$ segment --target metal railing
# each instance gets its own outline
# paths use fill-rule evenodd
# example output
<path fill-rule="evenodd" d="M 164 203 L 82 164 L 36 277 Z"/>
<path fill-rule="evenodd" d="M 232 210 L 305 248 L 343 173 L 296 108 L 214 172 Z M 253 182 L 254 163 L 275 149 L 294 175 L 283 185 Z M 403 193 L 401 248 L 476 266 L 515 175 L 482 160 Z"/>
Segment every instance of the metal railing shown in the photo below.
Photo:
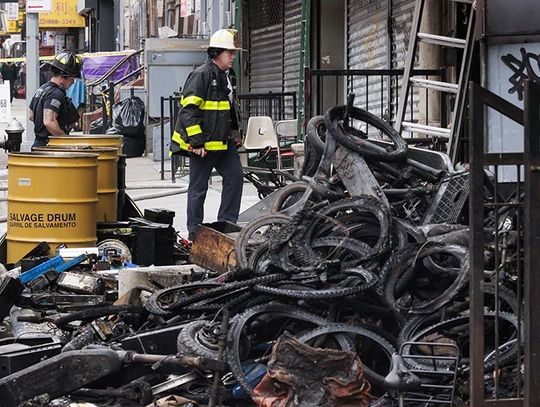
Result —
<path fill-rule="evenodd" d="M 470 204 L 470 250 L 471 272 L 470 295 L 470 356 L 471 360 L 470 383 L 470 405 L 476 407 L 494 405 L 502 407 L 525 406 L 540 406 L 540 320 L 535 314 L 540 307 L 540 274 L 536 269 L 540 261 L 540 251 L 537 246 L 540 239 L 540 214 L 538 207 L 540 200 L 540 142 L 538 138 L 540 131 L 540 85 L 526 81 L 524 109 L 522 110 L 491 92 L 473 83 L 469 84 L 469 144 L 471 179 Z M 520 152 L 486 152 L 484 129 L 486 106 L 524 126 L 524 150 Z M 509 337 L 500 316 L 508 310 L 508 303 L 502 295 L 510 288 L 516 295 L 515 332 Z M 494 322 L 487 322 L 485 318 L 486 307 L 491 307 L 495 315 Z M 496 292 L 489 294 L 483 289 L 487 278 L 494 286 Z M 515 355 L 509 360 L 504 356 L 508 354 L 508 349 L 515 349 Z M 485 254 L 488 247 L 492 251 L 491 260 L 487 262 Z M 494 367 L 487 368 L 488 363 Z"/>
<path fill-rule="evenodd" d="M 271 92 L 263 94 L 243 94 L 237 95 L 240 102 L 240 106 L 243 119 L 242 128 L 247 129 L 247 120 L 252 116 L 269 116 L 275 121 L 295 118 L 296 110 L 296 92 L 289 92 L 275 93 Z M 165 127 L 165 123 L 167 116 L 165 106 L 167 106 L 170 113 L 170 128 L 169 141 L 174 129 L 179 111 L 179 104 L 181 96 L 178 93 L 168 97 L 161 97 L 160 116 L 161 148 L 161 179 L 165 180 L 165 158 L 164 160 L 166 142 Z M 171 160 L 171 178 L 174 183 L 176 179 L 176 173 L 179 169 L 187 166 L 188 158 L 183 156 L 174 156 Z"/>
<path fill-rule="evenodd" d="M 455 344 L 436 342 L 405 342 L 400 347 L 400 354 L 404 361 L 409 366 L 414 366 L 415 361 L 421 361 L 426 365 L 421 368 L 416 368 L 412 367 L 407 370 L 421 379 L 422 383 L 416 391 L 410 392 L 402 391 L 398 393 L 398 407 L 421 406 L 432 407 L 441 406 L 453 406 L 460 354 L 459 349 Z M 422 354 L 413 354 L 410 352 L 404 352 L 405 349 L 422 348 L 428 351 L 421 352 Z M 434 377 L 445 378 L 440 383 L 433 380 Z"/>
<path fill-rule="evenodd" d="M 270 116 L 274 122 L 280 120 L 295 119 L 297 107 L 296 92 L 288 92 L 276 93 L 270 92 L 259 94 L 239 94 L 238 98 L 240 102 L 240 107 L 243 119 L 243 128 L 247 129 L 247 121 L 250 116 Z"/>
<path fill-rule="evenodd" d="M 393 124 L 399 102 L 399 90 L 404 70 L 400 69 L 335 70 L 326 70 L 306 68 L 304 73 L 306 86 L 304 95 L 305 117 L 304 129 L 310 117 L 324 114 L 327 109 L 336 105 L 345 104 L 347 94 L 355 93 L 355 105 L 363 109 L 367 110 Z M 414 122 L 418 121 L 419 104 L 421 100 L 418 91 L 412 91 L 407 101 L 409 121 Z M 444 74 L 444 69 L 421 69 L 413 71 L 415 76 L 422 76 L 426 78 L 433 76 L 441 78 Z M 446 126 L 446 100 L 441 91 L 440 102 L 439 122 L 442 127 Z M 429 92 L 426 92 L 422 102 L 425 106 L 424 110 L 425 114 L 424 121 L 430 123 L 429 108 L 430 101 Z"/>
<path fill-rule="evenodd" d="M 86 84 L 86 89 L 88 94 L 90 106 L 97 106 L 97 98 L 93 90 L 97 86 L 101 85 L 101 98 L 103 111 L 102 116 L 103 123 L 102 126 L 102 132 L 105 132 L 108 127 L 109 113 L 112 117 L 112 107 L 114 104 L 114 96 L 115 86 L 138 74 L 143 71 L 144 67 L 140 67 L 134 71 L 130 72 L 120 79 L 116 81 L 108 81 L 116 72 L 123 65 L 130 62 L 131 59 L 139 56 L 144 50 L 138 50 L 124 57 L 112 66 L 104 75 L 92 82 Z M 109 99 L 108 102 L 105 100 L 107 95 Z"/>
<path fill-rule="evenodd" d="M 169 118 L 170 130 L 168 137 L 168 141 L 170 142 L 180 109 L 180 104 L 181 96 L 178 92 L 173 95 L 168 97 L 160 97 L 160 137 L 161 147 L 160 166 L 161 180 L 165 180 L 165 148 L 166 144 L 165 135 L 165 121 L 167 117 Z M 172 182 L 176 182 L 176 172 L 178 168 L 185 165 L 187 157 L 179 156 L 175 156 L 170 160 L 171 170 L 171 178 Z M 165 114 L 165 106 L 168 106 L 168 110 L 169 114 Z"/>

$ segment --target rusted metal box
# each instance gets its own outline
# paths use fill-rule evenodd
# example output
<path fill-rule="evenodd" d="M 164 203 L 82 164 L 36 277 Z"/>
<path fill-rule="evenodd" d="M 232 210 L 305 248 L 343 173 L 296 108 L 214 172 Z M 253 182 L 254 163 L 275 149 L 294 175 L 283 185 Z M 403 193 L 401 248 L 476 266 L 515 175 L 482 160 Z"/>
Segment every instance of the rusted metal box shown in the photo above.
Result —
<path fill-rule="evenodd" d="M 191 251 L 190 260 L 192 263 L 211 270 L 221 274 L 227 271 L 231 267 L 236 265 L 235 251 L 236 239 L 241 228 L 235 224 L 227 222 L 213 222 L 215 223 L 204 224 L 200 225 L 197 229 Z"/>

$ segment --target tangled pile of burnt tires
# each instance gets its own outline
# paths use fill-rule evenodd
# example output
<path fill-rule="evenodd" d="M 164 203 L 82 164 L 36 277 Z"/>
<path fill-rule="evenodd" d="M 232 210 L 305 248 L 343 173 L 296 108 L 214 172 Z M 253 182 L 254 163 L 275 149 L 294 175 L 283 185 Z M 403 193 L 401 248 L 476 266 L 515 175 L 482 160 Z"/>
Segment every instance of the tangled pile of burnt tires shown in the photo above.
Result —
<path fill-rule="evenodd" d="M 470 271 L 465 198 L 448 208 L 440 188 L 459 172 L 430 165 L 412 157 L 403 139 L 384 121 L 361 109 L 339 105 L 322 118 L 310 120 L 303 180 L 285 187 L 274 205 L 274 211 L 245 225 L 236 239 L 236 268 L 226 273 L 168 288 L 142 287 L 149 294 L 140 305 L 97 307 L 51 321 L 61 330 L 65 343 L 62 354 L 104 351 L 122 353 L 120 365 L 98 380 L 92 374 L 73 391 L 66 385 L 50 393 L 60 400 L 87 400 L 98 405 L 146 405 L 164 395 L 173 394 L 203 405 L 250 406 L 254 389 L 262 379 L 275 342 L 286 332 L 309 346 L 357 353 L 364 366 L 364 376 L 371 386 L 372 406 L 396 406 L 402 394 L 416 395 L 417 399 L 438 388 L 422 405 L 466 405 L 469 398 L 469 285 Z M 484 345 L 486 392 L 493 391 L 495 372 L 508 392 L 519 386 L 520 328 L 518 321 L 520 306 L 511 277 L 496 285 L 494 276 L 503 260 L 493 258 L 494 246 L 502 242 L 490 242 L 485 249 L 486 264 L 494 271 L 486 270 L 484 283 L 486 332 Z M 354 194 L 355 163 L 368 170 L 374 181 L 367 194 Z M 520 255 L 518 240 L 510 225 L 505 243 L 508 258 Z M 368 140 L 363 123 L 380 132 L 390 143 Z M 344 169 L 337 149 L 361 158 Z M 95 324 L 108 324 L 108 335 L 96 335 Z M 487 236 L 491 231 L 490 213 L 485 214 Z M 6 381 L 0 381 L 0 396 L 6 394 Z M 85 371 L 82 365 L 72 372 L 73 376 Z M 173 363 L 175 357 L 194 357 Z M 458 176 L 466 180 L 467 171 L 460 171 Z M 437 216 L 445 221 L 429 223 Z M 350 181 L 343 180 L 352 171 Z"/>

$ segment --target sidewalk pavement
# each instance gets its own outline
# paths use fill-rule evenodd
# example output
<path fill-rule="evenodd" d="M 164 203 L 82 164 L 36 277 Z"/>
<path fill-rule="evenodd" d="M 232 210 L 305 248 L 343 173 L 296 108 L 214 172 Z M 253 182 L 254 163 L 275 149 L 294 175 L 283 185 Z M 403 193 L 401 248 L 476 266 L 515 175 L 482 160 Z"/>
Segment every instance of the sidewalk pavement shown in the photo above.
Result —
<path fill-rule="evenodd" d="M 176 183 L 172 183 L 170 171 L 165 173 L 165 180 L 161 181 L 160 162 L 155 162 L 147 157 L 127 158 L 126 175 L 126 193 L 133 199 L 141 210 L 152 208 L 168 209 L 176 213 L 173 224 L 174 228 L 184 237 L 188 236 L 186 225 L 187 194 L 188 176 L 176 180 Z M 204 222 L 212 222 L 216 221 L 221 198 L 222 185 L 220 176 L 216 175 L 212 177 L 205 203 L 205 217 Z M 245 181 L 241 207 L 241 212 L 256 204 L 259 200 L 255 187 Z M 170 193 L 184 191 L 184 193 L 150 199 L 138 200 L 142 197 L 153 194 Z"/>
<path fill-rule="evenodd" d="M 150 158 L 144 157 L 128 158 L 126 164 L 126 193 L 134 200 L 140 209 L 157 208 L 170 210 L 176 212 L 173 225 L 182 237 L 187 237 L 186 218 L 188 177 L 177 178 L 176 183 L 172 183 L 169 162 L 165 164 L 164 180 L 161 180 L 161 165 L 159 161 L 154 161 Z M 216 175 L 212 177 L 205 203 L 205 217 L 204 222 L 211 222 L 216 221 L 220 202 L 221 188 L 221 177 Z M 245 182 L 241 208 L 241 212 L 249 208 L 259 201 L 255 187 L 249 183 Z M 26 99 L 14 99 L 12 105 L 12 116 L 18 119 L 26 127 Z M 0 187 L 7 186 L 7 163 L 8 157 L 6 152 L 0 149 Z M 0 217 L 5 217 L 7 213 L 7 205 L 5 201 L 6 193 L 1 191 L 0 200 Z M 5 136 L 6 123 L 0 123 L 0 140 Z M 0 233 L 4 233 L 7 227 L 5 222 L 0 222 Z"/>

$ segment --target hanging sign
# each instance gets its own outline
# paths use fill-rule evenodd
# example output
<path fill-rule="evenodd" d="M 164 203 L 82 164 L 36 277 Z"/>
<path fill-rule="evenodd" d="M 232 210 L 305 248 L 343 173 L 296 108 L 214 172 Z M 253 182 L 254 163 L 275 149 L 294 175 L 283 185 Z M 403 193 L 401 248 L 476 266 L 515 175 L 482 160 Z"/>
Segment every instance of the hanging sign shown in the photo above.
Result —
<path fill-rule="evenodd" d="M 8 20 L 12 21 L 15 20 L 15 21 L 18 20 L 19 14 L 19 9 L 18 4 L 10 3 L 5 5 L 7 13 Z"/>
<path fill-rule="evenodd" d="M 26 12 L 29 13 L 47 12 L 51 12 L 52 10 L 52 0 L 27 0 L 26 3 Z"/>
<path fill-rule="evenodd" d="M 52 0 L 52 4 L 53 10 L 50 12 L 40 13 L 39 18 L 39 24 L 40 28 L 82 28 L 86 26 L 86 18 L 77 14 L 77 0 Z"/>
<path fill-rule="evenodd" d="M 8 122 L 12 119 L 11 116 L 10 92 L 10 82 L 6 80 L 0 86 L 0 122 Z"/>

